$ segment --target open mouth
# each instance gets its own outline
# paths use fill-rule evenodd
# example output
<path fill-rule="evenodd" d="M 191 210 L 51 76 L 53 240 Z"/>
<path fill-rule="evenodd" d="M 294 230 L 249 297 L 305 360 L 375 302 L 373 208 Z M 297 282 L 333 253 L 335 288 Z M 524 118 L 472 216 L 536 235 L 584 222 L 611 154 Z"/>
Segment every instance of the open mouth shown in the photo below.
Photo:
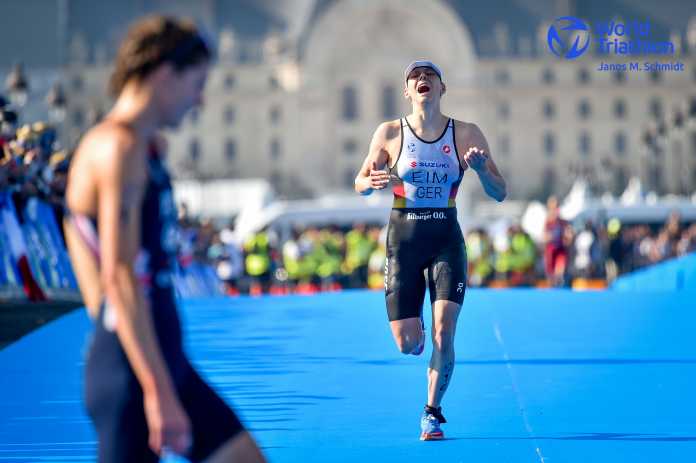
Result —
<path fill-rule="evenodd" d="M 426 83 L 422 83 L 417 85 L 416 89 L 419 94 L 423 94 L 429 92 L 430 90 L 430 88 L 428 84 Z"/>

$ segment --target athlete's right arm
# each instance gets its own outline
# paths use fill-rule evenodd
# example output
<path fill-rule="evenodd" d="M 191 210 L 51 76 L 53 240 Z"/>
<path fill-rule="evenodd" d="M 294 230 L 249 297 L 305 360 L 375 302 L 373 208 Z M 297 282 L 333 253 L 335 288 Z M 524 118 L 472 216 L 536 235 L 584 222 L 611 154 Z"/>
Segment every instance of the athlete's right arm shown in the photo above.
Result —
<path fill-rule="evenodd" d="M 134 263 L 140 248 L 140 211 L 145 187 L 147 166 L 143 156 L 138 155 L 138 147 L 132 135 L 126 129 L 112 128 L 99 140 L 93 140 L 92 147 L 99 147 L 99 152 L 94 156 L 97 179 L 98 203 L 98 227 L 100 238 L 100 265 L 102 284 L 109 304 L 116 314 L 116 333 L 143 391 L 145 411 L 149 429 L 150 446 L 158 453 L 163 445 L 168 445 L 177 452 L 184 453 L 190 443 L 190 424 L 180 404 L 158 343 L 150 311 L 134 271 Z"/>
<path fill-rule="evenodd" d="M 390 129 L 390 123 L 387 122 L 380 124 L 373 135 L 368 154 L 361 167 L 355 180 L 355 191 L 363 195 L 369 195 L 374 190 L 384 189 L 389 181 L 389 173 L 384 168 L 389 162 L 389 154 L 387 147 Z"/>

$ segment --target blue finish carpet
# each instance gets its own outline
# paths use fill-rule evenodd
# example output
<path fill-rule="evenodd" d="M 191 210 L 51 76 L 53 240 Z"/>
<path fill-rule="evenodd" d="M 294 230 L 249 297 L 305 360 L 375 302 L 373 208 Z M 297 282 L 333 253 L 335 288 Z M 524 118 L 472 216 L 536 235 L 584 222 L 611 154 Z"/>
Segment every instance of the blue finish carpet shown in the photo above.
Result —
<path fill-rule="evenodd" d="M 199 370 L 235 409 L 262 447 L 271 462 L 546 462 L 550 463 L 696 461 L 696 360 L 696 294 L 687 292 L 652 292 L 614 291 L 583 293 L 559 290 L 470 290 L 466 297 L 456 336 L 457 368 L 443 404 L 447 441 L 419 442 L 419 418 L 426 399 L 426 372 L 431 346 L 419 357 L 400 355 L 390 335 L 382 292 L 357 291 L 301 296 L 188 300 L 181 305 L 188 353 Z M 82 373 L 91 327 L 84 311 L 78 311 L 52 322 L 0 352 L 0 462 L 64 462 L 95 461 L 97 439 L 82 406 Z"/>

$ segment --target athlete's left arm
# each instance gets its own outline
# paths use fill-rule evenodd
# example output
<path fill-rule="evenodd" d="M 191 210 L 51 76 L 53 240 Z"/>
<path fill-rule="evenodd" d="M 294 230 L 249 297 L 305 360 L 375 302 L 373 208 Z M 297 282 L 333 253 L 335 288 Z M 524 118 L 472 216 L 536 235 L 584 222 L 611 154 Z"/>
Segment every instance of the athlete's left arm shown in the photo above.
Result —
<path fill-rule="evenodd" d="M 476 172 L 485 191 L 489 196 L 500 202 L 504 200 L 507 194 L 506 183 L 492 158 L 487 141 L 480 129 L 476 124 L 456 121 L 455 125 L 457 150 L 460 155 L 460 159 L 464 162 Z"/>

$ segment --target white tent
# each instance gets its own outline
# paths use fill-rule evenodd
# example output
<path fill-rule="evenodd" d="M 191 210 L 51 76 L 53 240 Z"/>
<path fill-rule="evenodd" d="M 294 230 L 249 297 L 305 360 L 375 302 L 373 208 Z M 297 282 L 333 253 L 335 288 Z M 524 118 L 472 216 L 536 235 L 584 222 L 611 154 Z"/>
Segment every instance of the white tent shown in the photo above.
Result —
<path fill-rule="evenodd" d="M 544 225 L 546 218 L 546 207 L 540 202 L 536 201 L 532 201 L 528 206 L 521 219 L 521 226 L 525 232 L 529 234 L 535 242 L 539 242 L 543 239 Z"/>
<path fill-rule="evenodd" d="M 560 216 L 566 220 L 571 220 L 593 203 L 596 201 L 591 195 L 589 187 L 587 183 L 584 179 L 578 179 L 572 186 L 567 196 L 562 202 L 560 206 Z"/>
<path fill-rule="evenodd" d="M 236 223 L 236 231 L 240 239 L 255 231 L 268 227 L 275 229 L 282 240 L 289 236 L 294 226 L 307 226 L 333 224 L 338 225 L 348 225 L 358 222 L 386 224 L 393 201 L 392 196 L 387 194 L 373 194 L 369 196 L 361 196 L 354 194 L 337 194 L 316 199 L 288 201 L 278 201 L 248 214 L 240 214 Z"/>
<path fill-rule="evenodd" d="M 231 218 L 251 209 L 257 211 L 274 201 L 275 194 L 269 182 L 263 179 L 240 179 L 238 180 L 217 180 L 204 182 L 184 180 L 174 182 L 173 186 L 175 199 L 177 204 L 186 203 L 191 215 L 208 218 Z"/>
<path fill-rule="evenodd" d="M 617 199 L 606 193 L 600 198 L 592 196 L 588 185 L 582 178 L 576 181 L 560 205 L 560 211 L 561 217 L 569 221 L 582 223 L 586 220 L 597 222 L 615 218 L 626 224 L 649 223 L 664 223 L 672 212 L 678 212 L 684 222 L 696 222 L 696 193 L 691 198 L 672 196 L 659 197 L 653 192 L 645 193 L 639 178 L 630 178 L 626 189 Z M 546 206 L 539 202 L 533 200 L 528 205 L 522 217 L 521 224 L 524 230 L 536 241 L 540 241 L 543 236 L 544 225 L 546 218 Z"/>
<path fill-rule="evenodd" d="M 628 206 L 638 204 L 645 200 L 645 193 L 643 192 L 642 183 L 638 177 L 632 177 L 629 181 L 625 191 L 621 194 L 620 199 L 621 204 Z"/>

